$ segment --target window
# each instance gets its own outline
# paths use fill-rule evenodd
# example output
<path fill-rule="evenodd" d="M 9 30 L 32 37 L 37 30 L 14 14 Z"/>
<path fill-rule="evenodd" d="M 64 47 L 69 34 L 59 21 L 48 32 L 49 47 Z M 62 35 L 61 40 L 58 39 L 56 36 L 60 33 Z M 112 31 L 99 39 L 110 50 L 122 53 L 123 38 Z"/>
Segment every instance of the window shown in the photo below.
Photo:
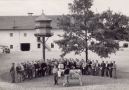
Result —
<path fill-rule="evenodd" d="M 27 35 L 27 33 L 24 33 L 24 37 L 28 36 Z"/>
<path fill-rule="evenodd" d="M 52 42 L 51 44 L 51 48 L 54 48 L 54 44 Z"/>
<path fill-rule="evenodd" d="M 124 43 L 123 46 L 124 48 L 128 48 L 128 43 Z"/>
<path fill-rule="evenodd" d="M 40 37 L 37 37 L 37 42 L 40 42 Z"/>
<path fill-rule="evenodd" d="M 10 33 L 10 37 L 13 37 L 13 33 Z"/>
<path fill-rule="evenodd" d="M 10 49 L 13 49 L 13 45 L 10 45 Z"/>
<path fill-rule="evenodd" d="M 41 48 L 41 44 L 37 44 L 37 48 Z"/>

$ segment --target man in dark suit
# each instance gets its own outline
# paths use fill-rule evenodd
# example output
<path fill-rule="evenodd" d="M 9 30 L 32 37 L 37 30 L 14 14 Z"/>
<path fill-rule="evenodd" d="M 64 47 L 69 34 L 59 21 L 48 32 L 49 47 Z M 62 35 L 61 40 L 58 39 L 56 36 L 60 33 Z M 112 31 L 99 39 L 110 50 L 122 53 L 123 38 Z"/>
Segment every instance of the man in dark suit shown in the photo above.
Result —
<path fill-rule="evenodd" d="M 45 73 L 47 68 L 47 64 L 44 62 L 41 63 L 41 68 L 42 76 L 45 76 Z"/>
<path fill-rule="evenodd" d="M 34 66 L 35 70 L 35 79 L 38 75 L 38 64 L 35 60 Z"/>
<path fill-rule="evenodd" d="M 101 66 L 101 76 L 104 77 L 105 69 L 105 65 L 104 61 L 102 61 Z"/>
<path fill-rule="evenodd" d="M 109 64 L 109 76 L 112 77 L 113 63 L 111 61 Z"/>
<path fill-rule="evenodd" d="M 10 71 L 12 82 L 13 83 L 15 83 L 15 63 L 12 63 L 12 65 Z"/>
<path fill-rule="evenodd" d="M 105 65 L 107 66 L 105 68 L 107 78 L 109 75 L 109 65 L 110 65 L 107 60 Z"/>

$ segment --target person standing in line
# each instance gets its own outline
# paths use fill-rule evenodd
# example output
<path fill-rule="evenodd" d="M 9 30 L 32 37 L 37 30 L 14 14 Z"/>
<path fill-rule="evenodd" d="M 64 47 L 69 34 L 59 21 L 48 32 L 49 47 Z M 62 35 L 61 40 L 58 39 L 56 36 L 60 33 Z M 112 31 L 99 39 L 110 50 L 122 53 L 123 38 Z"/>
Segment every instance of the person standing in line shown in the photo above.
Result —
<path fill-rule="evenodd" d="M 22 74 L 23 82 L 26 78 L 26 74 L 25 71 L 26 73 L 25 69 L 26 71 L 25 62 L 22 62 L 21 64 L 22 70 Z"/>
<path fill-rule="evenodd" d="M 100 67 L 100 63 L 99 65 L 98 60 L 96 60 L 95 65 L 95 75 L 98 76 L 99 76 Z"/>
<path fill-rule="evenodd" d="M 32 78 L 35 78 L 35 68 L 34 64 L 35 64 L 33 60 L 32 63 Z"/>
<path fill-rule="evenodd" d="M 12 83 L 15 83 L 15 63 L 12 63 L 12 65 L 10 71 Z"/>
<path fill-rule="evenodd" d="M 76 58 L 76 69 L 80 69 L 80 63 L 79 59 Z"/>
<path fill-rule="evenodd" d="M 23 63 L 20 64 L 21 68 L 21 72 L 22 80 L 23 82 L 25 78 L 24 77 L 24 68 Z"/>
<path fill-rule="evenodd" d="M 95 76 L 95 68 L 96 66 L 94 60 L 92 60 L 91 69 L 92 67 L 92 75 Z"/>
<path fill-rule="evenodd" d="M 104 61 L 102 61 L 101 66 L 101 76 L 104 77 L 105 69 L 105 65 Z"/>
<path fill-rule="evenodd" d="M 60 61 L 59 60 L 58 69 L 59 69 L 58 72 L 58 77 L 62 77 L 61 76 L 63 72 L 64 66 L 62 62 Z"/>
<path fill-rule="evenodd" d="M 92 73 L 92 68 L 91 64 L 92 66 L 92 61 L 90 60 L 88 60 L 87 64 L 88 62 L 88 75 L 91 75 Z"/>
<path fill-rule="evenodd" d="M 117 74 L 116 69 L 117 71 L 117 66 L 114 60 L 113 62 L 113 67 L 112 65 L 113 73 L 113 78 L 117 79 L 115 78 L 117 78 Z"/>
<path fill-rule="evenodd" d="M 21 82 L 22 80 L 22 69 L 20 64 L 18 63 L 16 67 L 17 76 L 18 82 Z"/>
<path fill-rule="evenodd" d="M 109 74 L 110 78 L 112 78 L 112 74 L 113 66 L 112 60 L 109 65 Z"/>
<path fill-rule="evenodd" d="M 63 86 L 68 86 L 69 84 L 69 75 L 70 69 L 67 65 L 64 71 L 64 74 L 65 78 L 64 76 L 64 81 Z"/>
<path fill-rule="evenodd" d="M 48 69 L 49 67 L 48 74 L 49 75 L 51 75 L 52 68 L 52 64 L 50 60 L 48 63 Z"/>
<path fill-rule="evenodd" d="M 41 77 L 42 76 L 42 72 L 41 61 L 39 60 L 37 64 L 38 64 L 38 77 Z"/>
<path fill-rule="evenodd" d="M 82 66 L 82 75 L 86 75 L 86 63 L 87 62 L 83 61 Z"/>
<path fill-rule="evenodd" d="M 105 64 L 106 65 L 105 69 L 106 73 L 107 78 L 109 75 L 109 64 L 107 60 Z"/>
<path fill-rule="evenodd" d="M 27 78 L 32 79 L 33 77 L 33 70 L 32 72 L 33 68 L 32 70 L 32 65 L 29 61 L 28 68 L 29 72 L 28 73 L 29 77 Z"/>
<path fill-rule="evenodd" d="M 42 61 L 40 67 L 41 65 L 41 73 L 43 77 L 45 76 L 46 72 L 47 66 L 46 62 Z"/>
<path fill-rule="evenodd" d="M 55 64 L 53 69 L 54 81 L 54 85 L 58 85 L 58 69 L 56 65 Z"/>
<path fill-rule="evenodd" d="M 38 77 L 38 65 L 37 61 L 34 62 L 35 74 L 35 78 Z"/>

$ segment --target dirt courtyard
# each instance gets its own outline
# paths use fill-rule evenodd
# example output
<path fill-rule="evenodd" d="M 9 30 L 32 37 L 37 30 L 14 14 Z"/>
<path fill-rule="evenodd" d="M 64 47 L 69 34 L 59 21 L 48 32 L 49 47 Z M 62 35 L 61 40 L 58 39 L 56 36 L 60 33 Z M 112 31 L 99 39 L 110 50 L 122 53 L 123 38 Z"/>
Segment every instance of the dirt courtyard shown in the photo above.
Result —
<path fill-rule="evenodd" d="M 10 83 L 9 70 L 10 66 L 11 68 L 11 63 L 13 62 L 17 63 L 25 61 L 34 60 L 38 60 L 42 58 L 42 53 L 40 52 L 11 52 L 11 54 L 0 54 L 0 90 L 37 90 L 44 90 L 44 89 L 48 90 L 52 90 L 52 89 L 56 90 L 61 89 L 66 90 L 73 90 L 71 89 L 80 90 L 78 89 L 84 90 L 82 89 L 89 90 L 124 90 L 128 90 L 129 88 L 129 59 L 129 50 L 123 50 L 125 51 L 120 51 L 115 54 L 111 55 L 110 58 L 104 59 L 102 59 L 95 55 L 90 52 L 89 57 L 91 59 L 99 60 L 100 62 L 103 60 L 115 60 L 117 63 L 118 70 L 117 71 L 118 79 L 108 78 L 107 77 L 93 76 L 87 75 L 82 77 L 83 82 L 83 86 L 79 86 L 79 82 L 76 80 L 71 80 L 70 83 L 70 87 L 63 87 L 62 82 L 63 84 L 63 80 L 62 77 L 59 81 L 59 85 L 58 86 L 54 86 L 53 83 L 53 76 L 48 76 L 40 78 L 37 78 L 32 80 L 28 80 L 21 83 L 18 83 L 14 84 Z M 60 52 L 56 52 L 52 53 L 53 52 L 47 52 L 46 58 L 59 58 Z M 71 58 L 69 57 L 80 58 L 84 58 L 85 55 L 82 54 L 81 56 L 75 56 L 74 54 L 70 54 L 65 57 Z"/>

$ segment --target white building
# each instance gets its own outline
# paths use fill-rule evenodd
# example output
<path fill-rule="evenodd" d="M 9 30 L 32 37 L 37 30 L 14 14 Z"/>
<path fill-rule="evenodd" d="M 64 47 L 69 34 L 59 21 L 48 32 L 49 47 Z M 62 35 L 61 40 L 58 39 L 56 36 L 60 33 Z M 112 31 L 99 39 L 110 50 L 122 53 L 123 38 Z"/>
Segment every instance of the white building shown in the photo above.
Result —
<path fill-rule="evenodd" d="M 42 46 L 40 42 L 38 42 L 38 39 L 40 38 L 36 38 L 34 35 L 36 31 L 35 28 L 35 24 L 36 26 L 35 19 L 39 16 L 34 16 L 28 15 L 30 16 L 0 16 L 0 47 L 5 46 L 6 46 L 12 50 L 10 51 L 35 51 L 42 50 Z M 52 18 L 52 23 L 51 23 L 53 30 L 52 28 L 52 32 L 55 34 L 51 37 L 49 38 L 46 38 L 46 46 L 48 51 L 53 50 L 51 51 L 59 50 L 59 49 L 58 45 L 54 43 L 55 40 L 59 40 L 61 37 L 58 36 L 63 34 L 63 30 L 60 30 L 57 25 L 57 18 L 60 16 L 48 16 L 51 20 Z M 122 47 L 125 43 L 128 44 L 129 44 L 128 42 L 120 42 L 120 46 Z M 126 45 L 127 47 L 125 48 L 128 48 L 128 45 Z"/>
<path fill-rule="evenodd" d="M 42 46 L 40 42 L 37 42 L 39 41 L 37 40 L 41 38 L 36 38 L 34 35 L 36 33 L 35 26 L 35 19 L 39 16 L 0 16 L 0 46 L 8 46 L 11 50 L 12 51 L 35 51 L 42 50 Z M 59 40 L 60 39 L 59 35 L 62 34 L 63 34 L 63 30 L 60 30 L 57 26 L 57 20 L 58 16 L 48 16 L 51 20 L 52 18 L 52 23 L 51 23 L 53 30 L 52 28 L 52 32 L 55 34 L 51 37 L 49 38 L 46 38 L 46 44 L 47 50 L 58 50 L 58 44 L 57 46 L 54 42 L 55 40 Z"/>

